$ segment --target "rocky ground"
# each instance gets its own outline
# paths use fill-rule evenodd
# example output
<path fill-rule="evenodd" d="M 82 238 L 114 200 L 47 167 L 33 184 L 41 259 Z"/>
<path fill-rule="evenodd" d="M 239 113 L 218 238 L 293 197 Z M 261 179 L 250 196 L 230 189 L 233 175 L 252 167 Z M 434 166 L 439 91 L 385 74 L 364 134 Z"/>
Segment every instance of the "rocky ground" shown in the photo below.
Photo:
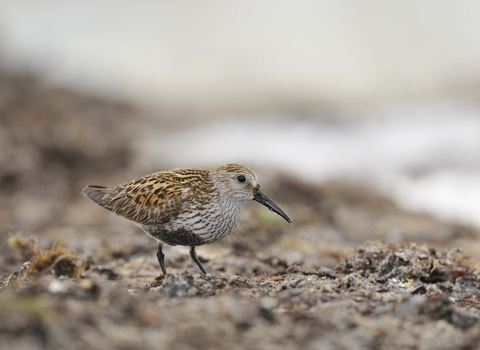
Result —
<path fill-rule="evenodd" d="M 188 255 L 188 248 L 165 247 L 168 277 L 162 276 L 155 256 L 156 244 L 135 226 L 96 206 L 79 193 L 86 183 L 116 184 L 143 174 L 132 168 L 136 138 L 141 137 L 139 124 L 149 122 L 132 108 L 124 104 L 78 95 L 68 91 L 43 87 L 32 79 L 0 76 L 0 343 L 4 349 L 164 349 L 367 349 L 477 349 L 480 336 L 479 275 L 475 264 L 480 261 L 477 229 L 442 222 L 425 214 L 404 212 L 388 200 L 354 185 L 336 182 L 315 186 L 286 175 L 272 176 L 262 187 L 295 221 L 290 225 L 256 203 L 247 206 L 240 226 L 233 235 L 219 242 L 196 249 L 209 274 L 203 276 Z"/>

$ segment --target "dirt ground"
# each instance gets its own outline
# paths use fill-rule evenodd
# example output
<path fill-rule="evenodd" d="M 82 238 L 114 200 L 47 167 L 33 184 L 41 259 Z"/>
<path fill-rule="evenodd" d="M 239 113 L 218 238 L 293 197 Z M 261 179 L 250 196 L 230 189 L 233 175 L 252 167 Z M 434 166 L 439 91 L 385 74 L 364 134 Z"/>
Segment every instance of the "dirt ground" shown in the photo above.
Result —
<path fill-rule="evenodd" d="M 480 338 L 479 274 L 475 264 L 480 262 L 479 231 L 473 228 L 446 223 L 425 214 L 402 211 L 387 199 L 352 184 L 333 182 L 319 186 L 305 183 L 289 175 L 274 175 L 261 184 L 265 190 L 295 221 L 290 225 L 255 202 L 247 206 L 240 225 L 234 234 L 221 241 L 196 249 L 209 274 L 202 275 L 184 247 L 165 247 L 168 276 L 162 276 L 155 255 L 156 243 L 133 225 L 98 207 L 79 193 L 86 183 L 115 184 L 141 175 L 131 166 L 135 155 L 135 141 L 147 119 L 129 105 L 80 95 L 68 91 L 43 87 L 33 79 L 0 76 L 0 344 L 3 349 L 357 349 L 477 349 Z"/>

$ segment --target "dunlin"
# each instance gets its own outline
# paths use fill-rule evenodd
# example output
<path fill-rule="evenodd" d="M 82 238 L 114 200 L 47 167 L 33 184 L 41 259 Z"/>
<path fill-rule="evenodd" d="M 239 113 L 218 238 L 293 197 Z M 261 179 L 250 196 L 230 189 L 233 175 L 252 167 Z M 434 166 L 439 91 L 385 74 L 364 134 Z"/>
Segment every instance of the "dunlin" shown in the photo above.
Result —
<path fill-rule="evenodd" d="M 146 233 L 158 242 L 157 256 L 162 272 L 166 275 L 166 271 L 162 249 L 163 244 L 190 246 L 190 255 L 202 272 L 207 273 L 196 255 L 195 247 L 214 242 L 231 234 L 240 221 L 243 205 L 253 199 L 284 218 L 288 222 L 292 222 L 289 216 L 261 190 L 255 173 L 243 165 L 235 164 L 228 164 L 212 171 L 201 169 L 179 169 L 157 172 L 120 185 L 108 187 L 102 186 L 88 186 L 83 189 L 84 194 L 101 206 L 124 218 L 132 221 Z"/>

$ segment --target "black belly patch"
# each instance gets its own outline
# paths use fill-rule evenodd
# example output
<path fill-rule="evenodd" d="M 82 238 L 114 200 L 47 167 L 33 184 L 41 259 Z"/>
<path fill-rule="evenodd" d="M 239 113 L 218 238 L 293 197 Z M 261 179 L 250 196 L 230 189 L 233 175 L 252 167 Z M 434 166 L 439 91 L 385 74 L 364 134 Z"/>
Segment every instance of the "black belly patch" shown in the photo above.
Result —
<path fill-rule="evenodd" d="M 208 243 L 202 239 L 197 235 L 193 234 L 190 230 L 186 230 L 183 228 L 175 230 L 169 230 L 159 226 L 141 226 L 142 229 L 149 235 L 157 239 L 166 244 L 174 246 L 174 245 L 189 246 L 198 246 Z"/>

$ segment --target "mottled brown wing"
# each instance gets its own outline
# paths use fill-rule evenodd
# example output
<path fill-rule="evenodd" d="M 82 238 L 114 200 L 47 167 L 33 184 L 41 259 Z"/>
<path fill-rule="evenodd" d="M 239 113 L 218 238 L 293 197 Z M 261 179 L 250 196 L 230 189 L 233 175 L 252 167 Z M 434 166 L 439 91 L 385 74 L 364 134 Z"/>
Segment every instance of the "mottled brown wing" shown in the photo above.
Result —
<path fill-rule="evenodd" d="M 123 185 L 110 187 L 98 186 L 88 186 L 83 189 L 84 194 L 101 206 L 133 222 L 145 225 L 153 225 L 162 224 L 168 222 L 180 213 L 187 202 L 191 199 L 193 191 L 188 187 L 188 182 L 180 181 L 174 173 L 166 172 L 161 172 L 137 179 Z"/>

